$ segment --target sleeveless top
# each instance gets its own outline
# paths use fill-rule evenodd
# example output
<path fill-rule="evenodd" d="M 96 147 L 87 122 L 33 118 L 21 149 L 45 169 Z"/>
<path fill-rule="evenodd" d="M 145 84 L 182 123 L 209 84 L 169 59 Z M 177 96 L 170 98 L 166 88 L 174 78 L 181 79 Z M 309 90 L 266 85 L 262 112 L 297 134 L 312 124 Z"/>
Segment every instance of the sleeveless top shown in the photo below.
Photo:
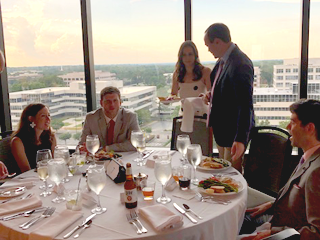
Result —
<path fill-rule="evenodd" d="M 182 99 L 189 97 L 198 97 L 201 93 L 206 94 L 207 90 L 206 89 L 206 85 L 200 80 L 196 81 L 195 81 L 188 83 L 182 83 L 178 82 L 178 87 L 179 85 L 178 91 L 179 97 Z M 195 115 L 196 116 L 203 116 L 203 114 L 207 114 L 208 110 L 208 105 L 206 105 L 204 104 L 202 109 L 196 112 Z M 183 104 L 181 102 L 181 110 L 179 115 L 182 115 L 183 108 Z"/>
<path fill-rule="evenodd" d="M 51 151 L 51 144 L 49 140 L 41 143 L 40 145 L 36 145 L 30 142 L 30 139 L 22 133 L 15 135 L 20 138 L 24 146 L 26 155 L 30 166 L 32 170 L 33 169 L 36 168 L 36 159 L 37 151 L 39 150 L 46 149 L 50 149 Z"/>

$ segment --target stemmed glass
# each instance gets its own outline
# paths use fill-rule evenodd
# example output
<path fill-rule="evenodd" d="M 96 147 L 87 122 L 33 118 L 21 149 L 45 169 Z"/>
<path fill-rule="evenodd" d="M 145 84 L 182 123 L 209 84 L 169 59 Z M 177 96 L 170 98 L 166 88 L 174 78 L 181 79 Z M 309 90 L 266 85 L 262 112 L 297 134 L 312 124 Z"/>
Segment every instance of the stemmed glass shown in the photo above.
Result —
<path fill-rule="evenodd" d="M 56 203 L 60 203 L 64 201 L 65 201 L 65 199 L 63 195 L 63 191 L 60 185 L 62 182 L 63 178 L 65 178 L 67 174 L 65 161 L 61 158 L 54 158 L 56 159 L 49 160 L 48 163 L 48 171 L 49 177 L 52 181 L 56 183 L 57 189 L 57 197 L 52 200 L 52 202 Z"/>
<path fill-rule="evenodd" d="M 186 162 L 186 156 L 187 148 L 191 143 L 189 135 L 178 135 L 177 138 L 176 147 L 178 151 L 182 154 L 182 159 L 181 159 L 182 164 L 185 164 Z"/>
<path fill-rule="evenodd" d="M 101 207 L 99 195 L 103 188 L 105 187 L 106 183 L 106 176 L 105 169 L 103 165 L 93 165 L 89 168 L 88 169 L 87 176 L 88 184 L 91 190 L 95 192 L 97 195 L 98 200 L 96 208 L 92 209 L 91 213 L 101 214 L 103 213 L 108 209 Z"/>
<path fill-rule="evenodd" d="M 200 145 L 198 144 L 192 144 L 187 147 L 187 158 L 189 162 L 194 168 L 194 178 L 190 182 L 196 185 L 200 182 L 199 181 L 196 176 L 196 167 L 200 164 L 202 156 L 202 150 Z"/>
<path fill-rule="evenodd" d="M 162 195 L 156 201 L 159 203 L 165 204 L 171 202 L 171 199 L 165 195 L 165 190 L 164 188 L 168 180 L 171 178 L 172 174 L 171 162 L 171 158 L 169 153 L 167 153 L 167 154 L 163 156 L 159 156 L 159 157 L 155 162 L 155 169 L 154 167 L 155 175 L 156 179 L 162 184 Z"/>
<path fill-rule="evenodd" d="M 142 159 L 143 152 L 145 149 L 146 145 L 146 141 L 145 136 L 143 132 L 140 133 L 142 134 L 137 135 L 136 138 L 136 147 L 139 154 L 139 155 L 137 163 L 138 166 L 142 166 L 143 164 L 143 157 Z"/>
<path fill-rule="evenodd" d="M 49 149 L 44 149 L 42 150 L 38 150 L 36 156 L 36 163 L 40 162 L 39 161 L 45 160 L 49 161 L 48 160 L 52 159 L 52 157 L 51 150 Z M 48 186 L 51 189 L 52 185 L 53 184 L 47 185 L 46 181 L 45 184 L 40 186 L 39 188 L 43 190 L 47 191 Z"/>
<path fill-rule="evenodd" d="M 131 135 L 131 143 L 137 150 L 137 140 L 139 136 L 140 135 L 144 134 L 139 130 L 132 130 Z M 139 161 L 139 157 L 133 160 L 133 161 L 137 162 Z"/>
<path fill-rule="evenodd" d="M 87 135 L 86 138 L 86 147 L 88 151 L 88 152 L 92 154 L 93 159 L 94 161 L 94 156 L 97 151 L 98 151 L 100 144 L 98 135 Z"/>
<path fill-rule="evenodd" d="M 51 195 L 51 193 L 48 189 L 47 179 L 49 175 L 48 174 L 48 160 L 46 159 L 42 160 L 37 161 L 37 172 L 40 179 L 44 182 L 44 186 L 45 186 L 44 190 L 41 194 L 40 192 L 40 196 L 47 197 L 45 196 Z"/>
<path fill-rule="evenodd" d="M 68 147 L 63 145 L 57 145 L 55 148 L 54 153 L 54 157 L 56 158 L 60 158 L 64 159 L 66 165 L 68 165 L 70 159 L 70 155 Z M 69 182 L 70 181 L 66 176 L 63 180 L 63 183 Z M 73 176 L 70 174 L 68 174 L 68 176 Z"/>

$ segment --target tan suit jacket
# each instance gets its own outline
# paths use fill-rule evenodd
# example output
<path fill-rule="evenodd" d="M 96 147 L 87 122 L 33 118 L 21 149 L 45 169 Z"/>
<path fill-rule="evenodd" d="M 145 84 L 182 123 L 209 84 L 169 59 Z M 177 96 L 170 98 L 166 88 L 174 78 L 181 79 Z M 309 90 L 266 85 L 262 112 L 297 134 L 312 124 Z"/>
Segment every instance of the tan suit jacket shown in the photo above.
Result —
<path fill-rule="evenodd" d="M 133 151 L 137 150 L 132 146 L 130 139 L 132 129 L 133 130 L 140 130 L 138 123 L 137 116 L 136 114 L 128 110 L 121 108 L 119 111 L 115 124 L 114 133 L 113 144 L 109 146 L 109 149 L 115 151 Z M 107 146 L 106 141 L 107 132 L 108 128 L 106 123 L 106 119 L 102 107 L 100 109 L 90 112 L 86 116 L 86 117 L 81 137 L 80 144 L 86 142 L 86 136 L 94 134 L 99 135 L 100 147 L 104 147 Z"/>
<path fill-rule="evenodd" d="M 310 158 L 309 160 L 302 164 L 300 168 L 296 168 L 286 185 L 280 190 L 279 195 L 274 205 L 274 214 L 271 221 L 272 227 L 272 232 L 277 232 L 282 230 L 287 227 L 294 228 L 299 231 L 303 240 L 320 239 L 320 160 L 320 147 Z"/>

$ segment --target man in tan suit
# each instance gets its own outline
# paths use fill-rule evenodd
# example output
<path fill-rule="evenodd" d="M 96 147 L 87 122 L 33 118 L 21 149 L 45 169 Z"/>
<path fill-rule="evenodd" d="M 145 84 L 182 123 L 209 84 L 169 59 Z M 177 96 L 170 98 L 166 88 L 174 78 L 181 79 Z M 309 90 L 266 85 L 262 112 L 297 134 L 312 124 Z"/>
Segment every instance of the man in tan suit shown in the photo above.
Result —
<path fill-rule="evenodd" d="M 252 239 L 257 240 L 285 229 L 289 227 L 294 228 L 300 232 L 300 239 L 307 240 L 316 239 L 320 239 L 320 147 L 320 102 L 316 100 L 301 100 L 295 103 L 290 106 L 291 116 L 291 120 L 287 128 L 290 132 L 292 136 L 290 139 L 293 146 L 302 148 L 304 154 L 295 170 L 286 184 L 280 191 L 276 200 L 274 203 L 268 202 L 257 207 L 247 210 L 250 214 L 251 220 L 259 218 L 268 211 L 273 215 L 270 221 L 271 225 L 271 229 L 259 234 L 255 237 L 243 239 Z"/>
<path fill-rule="evenodd" d="M 101 90 L 100 97 L 101 97 L 100 101 L 101 107 L 97 110 L 88 113 L 86 117 L 81 137 L 80 144 L 86 142 L 86 136 L 94 134 L 99 135 L 100 147 L 105 147 L 105 151 L 135 151 L 135 149 L 131 143 L 130 138 L 132 130 L 140 130 L 136 114 L 126 109 L 120 108 L 121 104 L 121 97 L 120 92 L 117 88 L 113 87 L 107 87 Z"/>

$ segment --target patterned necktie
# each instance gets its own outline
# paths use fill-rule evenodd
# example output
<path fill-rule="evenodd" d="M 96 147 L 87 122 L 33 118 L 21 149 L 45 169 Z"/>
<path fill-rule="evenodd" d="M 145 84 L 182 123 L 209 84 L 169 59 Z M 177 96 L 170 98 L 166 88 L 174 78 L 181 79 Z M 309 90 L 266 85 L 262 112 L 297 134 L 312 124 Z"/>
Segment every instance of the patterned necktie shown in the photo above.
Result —
<path fill-rule="evenodd" d="M 208 110 L 207 119 L 206 127 L 207 126 L 208 128 L 209 124 L 210 116 L 212 105 L 212 100 L 214 92 L 214 89 L 217 81 L 223 68 L 224 63 L 222 59 L 221 61 L 220 59 L 218 69 L 215 75 L 214 81 L 211 89 L 210 98 L 210 102 Z"/>
<path fill-rule="evenodd" d="M 109 122 L 109 126 L 107 130 L 107 145 L 111 145 L 113 144 L 114 130 L 115 122 L 111 119 Z"/>

